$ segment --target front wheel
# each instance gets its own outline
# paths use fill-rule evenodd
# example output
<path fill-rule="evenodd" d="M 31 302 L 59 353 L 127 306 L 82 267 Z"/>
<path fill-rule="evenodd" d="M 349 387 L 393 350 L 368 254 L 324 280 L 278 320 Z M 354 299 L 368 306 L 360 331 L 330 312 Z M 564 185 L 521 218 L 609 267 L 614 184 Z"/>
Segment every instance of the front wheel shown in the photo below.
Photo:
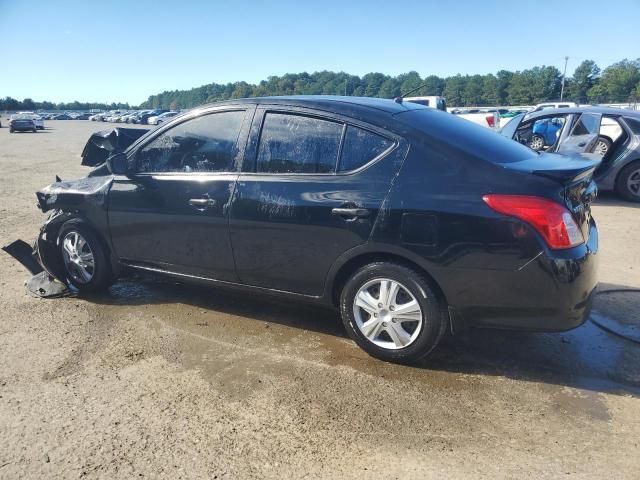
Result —
<path fill-rule="evenodd" d="M 58 242 L 68 283 L 81 292 L 87 292 L 100 290 L 110 286 L 112 279 L 111 268 L 106 250 L 99 238 L 88 226 L 77 220 L 70 220 L 61 227 L 58 237 Z"/>
<path fill-rule="evenodd" d="M 539 135 L 533 135 L 530 141 L 528 146 L 532 149 L 536 151 L 539 151 L 543 149 L 545 145 L 545 142 L 543 137 Z"/>
<path fill-rule="evenodd" d="M 388 262 L 380 262 L 368 265 L 357 271 L 347 282 L 342 292 L 340 304 L 342 319 L 348 333 L 353 340 L 370 355 L 386 361 L 401 363 L 413 363 L 427 356 L 438 344 L 445 332 L 447 323 L 446 304 L 429 280 L 417 271 L 399 264 Z"/>

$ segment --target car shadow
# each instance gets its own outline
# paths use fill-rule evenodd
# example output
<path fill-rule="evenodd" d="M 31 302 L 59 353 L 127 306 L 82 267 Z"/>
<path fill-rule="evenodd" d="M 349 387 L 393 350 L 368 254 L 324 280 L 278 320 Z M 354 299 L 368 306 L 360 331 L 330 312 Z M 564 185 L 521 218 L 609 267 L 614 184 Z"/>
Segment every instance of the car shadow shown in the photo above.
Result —
<path fill-rule="evenodd" d="M 621 198 L 616 193 L 608 191 L 603 192 L 599 192 L 597 198 L 594 203 L 594 206 L 616 207 L 620 207 L 636 209 L 640 208 L 640 203 L 633 202 L 627 201 Z"/>
<path fill-rule="evenodd" d="M 465 374 L 500 376 L 519 380 L 576 387 L 594 391 L 640 396 L 640 344 L 610 333 L 589 320 L 579 328 L 563 333 L 538 333 L 470 328 L 454 336 L 447 335 L 438 347 L 428 358 L 416 365 L 401 367 L 421 371 L 442 371 Z M 225 314 L 239 316 L 259 322 L 266 322 L 343 338 L 348 338 L 338 312 L 329 308 L 284 300 L 268 296 L 248 295 L 225 289 L 188 285 L 157 277 L 136 274 L 121 281 L 111 287 L 108 293 L 94 294 L 84 298 L 95 303 L 122 306 L 178 303 Z M 622 285 L 600 285 L 599 290 L 628 290 Z M 629 306 L 640 311 L 640 294 L 636 293 Z M 341 342 L 326 343 L 323 348 L 340 348 Z M 350 360 L 339 352 L 330 352 L 335 358 Z M 372 367 L 379 372 L 380 366 Z"/>

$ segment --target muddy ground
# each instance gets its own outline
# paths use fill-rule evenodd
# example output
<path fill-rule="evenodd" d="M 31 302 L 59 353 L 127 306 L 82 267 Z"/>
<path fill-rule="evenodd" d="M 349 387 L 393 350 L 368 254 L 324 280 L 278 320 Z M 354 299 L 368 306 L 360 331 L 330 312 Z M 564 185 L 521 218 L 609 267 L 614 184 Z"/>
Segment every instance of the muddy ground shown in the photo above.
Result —
<path fill-rule="evenodd" d="M 22 283 L 29 277 L 27 270 L 4 252 L 0 252 L 0 478 L 386 478 L 559 478 L 638 478 L 640 463 L 640 345 L 603 330 L 592 322 L 565 334 L 529 334 L 478 330 L 447 339 L 430 360 L 416 367 L 396 366 L 369 358 L 347 338 L 335 311 L 146 278 L 131 278 L 114 285 L 109 293 L 88 298 L 38 299 L 28 296 Z M 4 118 L 0 136 L 0 245 L 20 238 L 31 242 L 44 218 L 35 206 L 34 191 L 54 180 L 55 173 L 68 179 L 86 174 L 79 164 L 79 154 L 90 133 L 109 126 L 86 121 L 49 121 L 45 132 L 9 135 Z M 603 194 L 593 209 L 601 232 L 601 289 L 640 289 L 640 209 Z M 597 297 L 595 314 L 601 318 L 620 317 L 633 322 L 640 311 L 639 293 L 627 292 Z"/>

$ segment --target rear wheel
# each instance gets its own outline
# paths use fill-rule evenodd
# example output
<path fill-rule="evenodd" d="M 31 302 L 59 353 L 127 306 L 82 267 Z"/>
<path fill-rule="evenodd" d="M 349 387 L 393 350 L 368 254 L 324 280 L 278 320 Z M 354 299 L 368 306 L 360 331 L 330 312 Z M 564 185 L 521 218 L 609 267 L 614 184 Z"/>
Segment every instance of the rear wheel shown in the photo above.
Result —
<path fill-rule="evenodd" d="M 340 305 L 343 322 L 351 338 L 370 355 L 383 360 L 401 363 L 413 363 L 425 357 L 436 347 L 446 330 L 446 304 L 436 290 L 424 276 L 414 270 L 399 264 L 388 262 L 381 262 L 367 265 L 356 272 L 347 282 L 342 292 Z"/>
<path fill-rule="evenodd" d="M 112 280 L 111 268 L 106 250 L 102 243 L 93 230 L 78 220 L 67 221 L 61 228 L 58 237 L 58 242 L 68 282 L 80 291 L 85 292 L 101 290 L 109 286 Z"/>
<path fill-rule="evenodd" d="M 623 168 L 618 175 L 615 188 L 617 193 L 626 200 L 636 202 L 640 202 L 640 161 L 636 161 L 631 163 Z"/>

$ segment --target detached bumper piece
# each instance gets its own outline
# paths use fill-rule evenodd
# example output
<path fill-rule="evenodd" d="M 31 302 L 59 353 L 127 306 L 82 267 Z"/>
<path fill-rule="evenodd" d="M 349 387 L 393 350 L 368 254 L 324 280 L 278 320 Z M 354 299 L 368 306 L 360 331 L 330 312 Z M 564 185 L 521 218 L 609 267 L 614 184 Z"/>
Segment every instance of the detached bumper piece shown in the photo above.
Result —
<path fill-rule="evenodd" d="M 29 279 L 25 284 L 28 292 L 34 296 L 44 298 L 57 298 L 71 295 L 74 293 L 69 290 L 65 284 L 57 280 L 46 271 L 42 271 Z"/>

